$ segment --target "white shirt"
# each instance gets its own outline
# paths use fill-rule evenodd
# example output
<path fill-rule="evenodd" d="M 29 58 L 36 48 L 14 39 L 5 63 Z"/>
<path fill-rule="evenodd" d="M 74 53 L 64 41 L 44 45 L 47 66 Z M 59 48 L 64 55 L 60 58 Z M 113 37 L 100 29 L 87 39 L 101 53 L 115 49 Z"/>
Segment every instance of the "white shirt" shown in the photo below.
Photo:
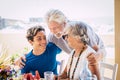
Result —
<path fill-rule="evenodd" d="M 88 63 L 87 58 L 86 58 L 89 53 L 91 52 L 95 53 L 95 51 L 89 46 L 88 46 L 85 51 L 81 54 L 78 64 L 76 70 L 74 74 L 74 80 L 76 80 L 80 79 L 80 74 L 83 68 L 83 67 L 87 66 L 87 70 L 88 68 Z M 73 62 L 71 68 L 70 74 L 70 78 L 72 78 L 73 71 L 75 67 L 78 57 L 74 57 L 73 60 Z M 68 72 L 70 65 L 70 61 L 71 63 L 72 56 L 74 52 L 74 50 L 73 50 L 70 55 L 67 66 L 67 72 Z"/>

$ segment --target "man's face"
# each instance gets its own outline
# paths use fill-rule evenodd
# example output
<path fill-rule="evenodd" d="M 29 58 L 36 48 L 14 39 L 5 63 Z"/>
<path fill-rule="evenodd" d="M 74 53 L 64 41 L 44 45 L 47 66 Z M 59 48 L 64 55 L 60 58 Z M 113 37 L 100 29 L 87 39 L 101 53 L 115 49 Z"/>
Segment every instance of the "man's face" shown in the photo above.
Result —
<path fill-rule="evenodd" d="M 46 36 L 44 31 L 41 31 L 37 33 L 34 37 L 32 42 L 31 43 L 34 48 L 38 48 L 42 50 L 45 50 L 46 48 L 47 41 L 46 40 Z"/>
<path fill-rule="evenodd" d="M 54 21 L 50 21 L 48 24 L 48 26 L 50 30 L 51 34 L 52 33 L 58 38 L 62 37 L 63 32 L 65 25 L 65 23 L 61 24 L 58 23 Z"/>

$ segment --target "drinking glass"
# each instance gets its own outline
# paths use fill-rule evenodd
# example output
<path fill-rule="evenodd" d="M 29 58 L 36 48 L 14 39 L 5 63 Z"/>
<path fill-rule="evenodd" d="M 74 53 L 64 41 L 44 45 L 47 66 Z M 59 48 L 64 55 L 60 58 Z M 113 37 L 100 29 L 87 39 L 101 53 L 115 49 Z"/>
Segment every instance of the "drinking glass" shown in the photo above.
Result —
<path fill-rule="evenodd" d="M 46 71 L 45 73 L 44 71 L 44 76 L 45 80 L 54 80 L 54 76 L 52 71 Z"/>

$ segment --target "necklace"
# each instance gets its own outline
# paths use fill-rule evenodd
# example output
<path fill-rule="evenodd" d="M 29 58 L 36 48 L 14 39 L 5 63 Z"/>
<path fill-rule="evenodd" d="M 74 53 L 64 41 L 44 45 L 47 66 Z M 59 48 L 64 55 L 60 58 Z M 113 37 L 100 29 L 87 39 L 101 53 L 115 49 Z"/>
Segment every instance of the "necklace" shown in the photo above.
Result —
<path fill-rule="evenodd" d="M 84 46 L 80 53 L 78 57 L 77 62 L 76 61 L 75 67 L 72 74 L 72 79 L 74 79 L 74 74 L 76 70 L 80 57 L 82 52 L 83 52 L 84 48 Z M 71 62 L 70 63 L 70 67 L 68 73 L 68 78 L 70 78 L 70 74 L 71 68 L 73 62 L 73 58 L 75 53 L 75 50 L 72 56 Z"/>

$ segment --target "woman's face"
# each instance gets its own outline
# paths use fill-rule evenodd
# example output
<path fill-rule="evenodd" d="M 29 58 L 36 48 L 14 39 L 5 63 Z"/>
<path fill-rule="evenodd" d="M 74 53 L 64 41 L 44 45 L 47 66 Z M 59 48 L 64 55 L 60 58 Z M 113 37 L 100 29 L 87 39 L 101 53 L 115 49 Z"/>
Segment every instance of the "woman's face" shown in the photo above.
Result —
<path fill-rule="evenodd" d="M 68 32 L 66 33 L 65 33 L 64 37 L 68 44 L 71 48 L 75 49 L 79 47 L 80 48 L 83 44 L 83 43 L 80 39 L 79 37 L 73 35 L 72 33 Z"/>
<path fill-rule="evenodd" d="M 39 31 L 41 32 L 37 32 L 37 33 L 34 37 L 32 42 L 31 40 L 31 43 L 34 49 L 35 48 L 39 48 L 44 50 L 45 48 L 46 50 L 46 44 L 47 44 L 45 32 L 43 31 Z"/>
<path fill-rule="evenodd" d="M 69 33 L 65 34 L 65 37 L 66 35 L 65 39 L 70 47 L 73 48 L 75 48 L 77 44 L 77 41 L 75 37 Z"/>

